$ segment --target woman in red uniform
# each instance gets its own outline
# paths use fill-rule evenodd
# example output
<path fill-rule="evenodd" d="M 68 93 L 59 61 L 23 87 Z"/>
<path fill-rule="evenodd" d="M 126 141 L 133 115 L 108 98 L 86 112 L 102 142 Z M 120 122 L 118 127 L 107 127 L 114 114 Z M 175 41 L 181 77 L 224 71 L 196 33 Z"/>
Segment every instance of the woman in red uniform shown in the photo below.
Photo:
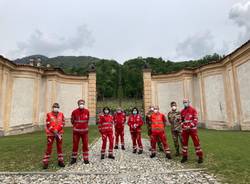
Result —
<path fill-rule="evenodd" d="M 143 150 L 143 147 L 141 139 L 141 127 L 143 124 L 142 116 L 139 114 L 139 110 L 135 107 L 134 107 L 131 112 L 133 113 L 129 116 L 128 123 L 129 128 L 130 126 L 130 130 L 133 146 L 133 153 L 136 153 L 137 151 L 137 146 L 138 148 L 138 154 L 142 154 Z"/>
<path fill-rule="evenodd" d="M 102 142 L 101 155 L 101 159 L 104 159 L 105 155 L 107 140 L 108 138 L 109 142 L 109 145 L 108 158 L 112 159 L 116 158 L 113 155 L 113 143 L 114 145 L 113 126 L 114 122 L 113 121 L 113 117 L 114 116 L 110 115 L 110 110 L 108 107 L 104 107 L 106 108 L 103 108 L 103 114 L 99 116 L 99 118 L 98 127 L 102 137 Z"/>

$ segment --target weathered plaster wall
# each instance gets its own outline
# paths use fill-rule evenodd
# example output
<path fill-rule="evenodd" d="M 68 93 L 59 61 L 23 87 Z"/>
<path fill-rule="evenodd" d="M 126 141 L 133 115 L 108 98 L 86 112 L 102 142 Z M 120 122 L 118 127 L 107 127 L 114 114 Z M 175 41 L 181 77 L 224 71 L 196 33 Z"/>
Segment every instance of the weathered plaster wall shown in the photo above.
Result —
<path fill-rule="evenodd" d="M 170 74 L 152 75 L 150 70 L 146 69 L 143 74 L 144 80 L 144 105 L 147 110 L 149 105 L 159 105 L 162 112 L 166 113 L 169 109 L 169 103 L 172 101 L 177 101 L 180 109 L 181 107 L 183 98 L 189 98 L 198 112 L 200 125 L 207 128 L 215 129 L 250 130 L 250 94 L 249 96 L 250 88 L 250 41 L 249 41 L 224 58 L 219 62 L 210 64 L 191 70 L 183 70 L 179 72 Z"/>
<path fill-rule="evenodd" d="M 0 135 L 8 135 L 29 132 L 44 126 L 46 115 L 51 109 L 52 104 L 57 101 L 60 105 L 60 110 L 64 113 L 67 120 L 69 120 L 71 113 L 77 106 L 77 101 L 83 98 L 86 102 L 86 106 L 90 111 L 91 123 L 95 123 L 96 111 L 96 73 L 92 72 L 87 76 L 74 76 L 66 75 L 61 71 L 50 69 L 44 69 L 36 67 L 24 65 L 17 65 L 2 57 L 0 59 L 0 126 Z"/>

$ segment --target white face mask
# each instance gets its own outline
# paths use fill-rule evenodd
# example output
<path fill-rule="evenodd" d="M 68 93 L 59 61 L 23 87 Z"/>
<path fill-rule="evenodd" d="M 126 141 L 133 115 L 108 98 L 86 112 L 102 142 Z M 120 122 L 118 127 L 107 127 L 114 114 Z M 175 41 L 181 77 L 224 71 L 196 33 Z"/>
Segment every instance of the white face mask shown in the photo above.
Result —
<path fill-rule="evenodd" d="M 178 108 L 176 106 L 172 106 L 172 110 L 176 110 Z"/>
<path fill-rule="evenodd" d="M 116 111 L 119 113 L 121 113 L 121 110 Z"/>
<path fill-rule="evenodd" d="M 104 113 L 107 114 L 109 113 L 109 110 L 104 110 Z"/>
<path fill-rule="evenodd" d="M 154 111 L 154 108 L 150 108 L 151 111 Z"/>
<path fill-rule="evenodd" d="M 158 113 L 159 110 L 158 109 L 154 109 L 154 112 L 157 113 Z"/>
<path fill-rule="evenodd" d="M 188 107 L 190 105 L 188 104 L 190 103 L 186 102 L 182 104 L 185 106 L 183 107 Z"/>
<path fill-rule="evenodd" d="M 59 108 L 53 108 L 53 112 L 59 112 Z"/>
<path fill-rule="evenodd" d="M 84 107 L 84 104 L 80 104 L 79 107 L 81 109 L 85 108 Z"/>

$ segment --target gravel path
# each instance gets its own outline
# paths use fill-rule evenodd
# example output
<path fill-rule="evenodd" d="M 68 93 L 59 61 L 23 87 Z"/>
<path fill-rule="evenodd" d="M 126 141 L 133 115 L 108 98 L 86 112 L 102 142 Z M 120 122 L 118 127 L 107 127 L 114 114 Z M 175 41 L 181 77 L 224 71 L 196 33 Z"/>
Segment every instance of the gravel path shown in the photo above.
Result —
<path fill-rule="evenodd" d="M 150 141 L 143 139 L 144 151 L 142 155 L 134 154 L 132 152 L 132 144 L 127 126 L 125 132 L 126 151 L 119 149 L 114 151 L 115 161 L 107 158 L 101 161 L 100 156 L 101 141 L 100 139 L 90 148 L 90 164 L 88 165 L 83 164 L 79 159 L 78 163 L 71 166 L 67 166 L 57 172 L 15 173 L 0 173 L 0 183 L 13 183 L 24 184 L 28 183 L 51 184 L 65 184 L 100 183 L 158 183 L 156 184 L 165 183 L 210 183 L 218 183 L 214 177 L 205 173 L 204 171 L 200 170 L 184 169 L 182 165 L 175 161 L 170 161 L 165 159 L 164 154 L 160 154 L 158 153 L 156 158 L 150 159 L 149 142 Z"/>

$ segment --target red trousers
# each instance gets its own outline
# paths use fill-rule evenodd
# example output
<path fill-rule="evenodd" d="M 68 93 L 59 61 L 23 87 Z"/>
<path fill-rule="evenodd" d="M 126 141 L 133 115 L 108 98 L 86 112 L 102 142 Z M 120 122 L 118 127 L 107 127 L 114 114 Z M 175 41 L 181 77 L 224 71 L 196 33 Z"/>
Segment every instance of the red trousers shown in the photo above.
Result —
<path fill-rule="evenodd" d="M 124 146 L 124 128 L 115 128 L 115 144 L 117 147 L 119 143 L 119 139 L 120 137 L 121 145 Z"/>
<path fill-rule="evenodd" d="M 60 137 L 60 140 L 58 137 L 52 136 L 47 136 L 47 146 L 46 151 L 44 156 L 43 161 L 44 164 L 48 164 L 49 160 L 51 156 L 53 144 L 54 140 L 56 140 L 57 151 L 58 157 L 58 161 L 63 161 L 62 143 L 62 137 Z"/>
<path fill-rule="evenodd" d="M 183 143 L 182 141 L 183 147 L 182 152 L 183 156 L 187 156 L 188 154 L 188 144 L 189 136 L 191 136 L 196 151 L 196 155 L 200 157 L 204 156 L 203 155 L 202 149 L 201 149 L 200 145 L 200 141 L 199 141 L 197 129 L 191 129 L 189 130 L 183 130 L 182 133 L 182 139 Z"/>
<path fill-rule="evenodd" d="M 82 140 L 82 150 L 83 158 L 84 160 L 88 160 L 88 133 L 86 132 L 81 132 L 73 131 L 73 143 L 72 158 L 77 158 L 78 152 L 78 148 L 80 140 L 81 138 Z"/>
<path fill-rule="evenodd" d="M 107 142 L 107 139 L 109 139 L 109 149 L 108 153 L 112 155 L 113 153 L 114 139 L 113 135 L 113 131 L 111 132 L 102 132 L 102 143 L 101 154 L 105 154 Z"/>
<path fill-rule="evenodd" d="M 133 145 L 133 149 L 137 149 L 138 146 L 139 150 L 143 150 L 143 147 L 141 139 L 141 132 L 139 132 L 133 131 L 135 132 L 131 132 L 131 136 Z"/>
<path fill-rule="evenodd" d="M 157 132 L 152 131 L 151 136 L 151 147 L 152 145 L 151 151 L 152 153 L 156 153 L 156 144 L 159 139 L 162 144 L 165 152 L 165 153 L 170 154 L 170 150 L 168 145 L 166 136 L 165 135 L 165 131 L 161 131 Z"/>

